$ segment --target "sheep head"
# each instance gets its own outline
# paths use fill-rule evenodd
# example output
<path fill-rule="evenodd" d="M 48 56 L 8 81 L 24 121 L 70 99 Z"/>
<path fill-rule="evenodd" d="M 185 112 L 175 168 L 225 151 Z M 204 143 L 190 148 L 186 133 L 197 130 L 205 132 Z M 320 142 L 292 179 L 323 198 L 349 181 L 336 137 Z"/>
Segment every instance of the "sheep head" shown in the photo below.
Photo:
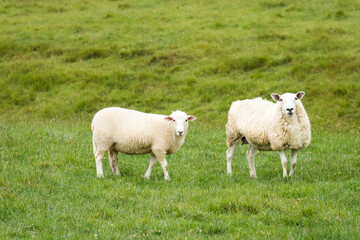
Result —
<path fill-rule="evenodd" d="M 287 93 L 280 95 L 276 93 L 271 94 L 271 96 L 277 103 L 281 105 L 281 109 L 283 114 L 287 116 L 291 117 L 296 114 L 296 101 L 299 101 L 304 97 L 305 93 L 306 92 L 301 91 L 295 94 L 293 93 Z"/>
<path fill-rule="evenodd" d="M 188 123 L 189 121 L 193 121 L 197 118 L 196 117 L 188 115 L 184 112 L 180 111 L 176 111 L 171 114 L 171 115 L 164 118 L 165 120 L 174 122 L 173 123 L 174 129 L 176 133 L 177 136 L 181 136 L 185 135 L 188 127 Z"/>

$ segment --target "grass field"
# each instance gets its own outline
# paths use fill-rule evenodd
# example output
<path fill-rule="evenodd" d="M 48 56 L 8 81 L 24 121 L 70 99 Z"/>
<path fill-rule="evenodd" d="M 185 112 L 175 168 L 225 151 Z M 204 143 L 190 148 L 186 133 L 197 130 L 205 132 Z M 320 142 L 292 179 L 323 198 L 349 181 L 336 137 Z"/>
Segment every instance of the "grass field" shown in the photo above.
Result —
<path fill-rule="evenodd" d="M 227 239 L 358 239 L 360 235 L 360 123 L 360 24 L 360 2 L 343 0 L 291 1 L 251 0 L 167 1 L 148 0 L 136 1 L 66 1 L 2 0 L 0 6 L 0 239 L 131 239 L 135 238 L 200 239 L 214 238 Z M 313 139 L 309 147 L 300 153 L 294 177 L 283 180 L 280 160 L 277 152 L 259 152 L 255 158 L 258 180 L 250 179 L 245 153 L 247 146 L 239 147 L 233 161 L 233 177 L 226 176 L 225 137 L 224 128 L 228 109 L 232 101 L 259 96 L 269 99 L 272 92 L 295 92 L 301 90 L 306 92 L 303 102 L 311 119 Z M 170 182 L 164 181 L 161 167 L 157 162 L 149 182 L 143 179 L 150 156 L 119 156 L 120 177 L 113 176 L 107 159 L 103 160 L 105 179 L 97 179 L 92 151 L 90 123 L 95 111 L 108 106 L 118 106 L 168 115 L 172 110 L 180 109 L 199 118 L 191 124 L 185 144 L 176 154 L 168 157 Z"/>
<path fill-rule="evenodd" d="M 257 180 L 250 179 L 245 154 L 246 147 L 240 147 L 235 158 L 232 178 L 226 175 L 224 135 L 221 131 L 192 126 L 186 143 L 178 153 L 168 158 L 171 181 L 164 181 L 161 167 L 157 164 L 149 182 L 142 178 L 148 166 L 149 156 L 119 156 L 120 178 L 112 175 L 108 161 L 104 160 L 105 179 L 97 179 L 92 153 L 91 135 L 86 124 L 47 123 L 11 124 L 3 123 L 1 128 L 2 148 L 1 183 L 2 206 L 0 212 L 2 238 L 96 238 L 105 239 L 134 238 L 224 238 L 284 238 L 307 239 L 357 239 L 360 230 L 359 197 L 360 185 L 359 172 L 360 168 L 359 153 L 359 137 L 337 134 L 315 132 L 312 145 L 300 154 L 295 177 L 283 180 L 280 160 L 277 153 L 263 152 L 257 155 Z"/>

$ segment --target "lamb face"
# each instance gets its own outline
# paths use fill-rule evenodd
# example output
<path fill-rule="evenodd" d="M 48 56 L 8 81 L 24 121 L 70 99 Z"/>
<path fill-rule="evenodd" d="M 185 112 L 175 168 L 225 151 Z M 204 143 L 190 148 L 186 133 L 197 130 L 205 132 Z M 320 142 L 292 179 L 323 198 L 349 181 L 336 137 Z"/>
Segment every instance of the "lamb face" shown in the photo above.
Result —
<path fill-rule="evenodd" d="M 280 104 L 281 104 L 282 113 L 286 116 L 292 117 L 293 116 L 296 114 L 296 101 L 300 101 L 302 99 L 305 94 L 305 93 L 301 91 L 295 94 L 291 93 L 287 93 L 280 95 L 276 93 L 273 93 L 271 96 L 274 100 Z"/>
<path fill-rule="evenodd" d="M 188 121 L 192 121 L 196 119 L 197 118 L 193 116 L 189 116 L 184 112 L 180 111 L 176 111 L 171 114 L 171 115 L 164 118 L 165 120 L 174 122 L 173 123 L 174 131 L 175 132 L 177 136 L 183 136 L 186 132 L 188 128 Z"/>

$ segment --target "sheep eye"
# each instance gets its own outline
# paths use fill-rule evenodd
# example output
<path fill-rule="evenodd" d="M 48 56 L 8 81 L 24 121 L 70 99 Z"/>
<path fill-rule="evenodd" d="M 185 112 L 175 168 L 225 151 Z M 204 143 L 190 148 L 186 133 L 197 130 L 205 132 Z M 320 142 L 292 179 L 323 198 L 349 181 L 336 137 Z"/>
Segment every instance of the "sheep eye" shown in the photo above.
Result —
<path fill-rule="evenodd" d="M 175 122 L 175 119 L 173 119 L 173 122 Z"/>
<path fill-rule="evenodd" d="M 187 120 L 186 118 L 185 122 L 189 121 Z"/>

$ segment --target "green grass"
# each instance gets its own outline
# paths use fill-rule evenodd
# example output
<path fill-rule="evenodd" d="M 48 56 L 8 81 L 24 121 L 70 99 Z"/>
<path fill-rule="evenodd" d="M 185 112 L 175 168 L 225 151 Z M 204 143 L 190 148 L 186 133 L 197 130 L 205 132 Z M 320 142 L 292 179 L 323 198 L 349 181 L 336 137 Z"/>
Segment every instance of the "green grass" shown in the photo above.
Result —
<path fill-rule="evenodd" d="M 11 239 L 65 239 L 198 238 L 249 239 L 266 238 L 315 239 L 358 239 L 360 230 L 359 212 L 360 78 L 360 16 L 360 2 L 344 0 L 291 1 L 287 0 L 180 1 L 128 0 L 88 1 L 2 0 L 0 6 L 0 239 Z M 309 147 L 300 153 L 294 177 L 283 180 L 279 155 L 275 152 L 260 152 L 256 157 L 257 180 L 250 179 L 245 154 L 246 146 L 239 147 L 234 159 L 232 177 L 226 176 L 225 141 L 224 126 L 231 101 L 259 96 L 269 99 L 272 92 L 295 92 L 300 90 L 307 92 L 303 102 L 312 123 L 313 138 Z M 149 156 L 119 156 L 121 177 L 112 176 L 108 160 L 104 159 L 105 179 L 97 179 L 91 143 L 90 121 L 97 110 L 109 106 L 119 106 L 149 112 L 168 114 L 179 108 L 199 118 L 191 125 L 185 144 L 177 154 L 168 157 L 171 182 L 164 182 L 161 167 L 157 163 L 149 182 L 142 178 L 149 164 Z"/>
<path fill-rule="evenodd" d="M 2 140 L 0 177 L 1 201 L 0 215 L 1 223 L 1 238 L 69 238 L 73 239 L 97 237 L 101 239 L 124 238 L 221 238 L 225 239 L 238 238 L 353 239 L 358 238 L 360 229 L 359 220 L 360 163 L 359 158 L 359 136 L 315 132 L 313 142 L 308 149 L 300 153 L 295 176 L 284 180 L 279 155 L 274 152 L 262 152 L 256 156 L 258 180 L 250 179 L 245 154 L 246 146 L 239 147 L 233 165 L 233 177 L 226 176 L 226 168 L 224 136 L 220 130 L 205 129 L 193 124 L 182 149 L 176 154 L 168 157 L 171 181 L 164 181 L 161 167 L 156 164 L 150 182 L 142 178 L 148 166 L 149 156 L 133 156 L 119 155 L 120 177 L 112 175 L 108 160 L 103 159 L 105 179 L 97 179 L 91 143 L 91 133 L 87 124 L 67 124 L 46 122 L 21 124 L 3 123 L 1 129 Z"/>
<path fill-rule="evenodd" d="M 38 118 L 65 118 L 76 115 L 85 115 L 90 118 L 98 109 L 111 105 L 115 105 L 147 111 L 167 113 L 178 108 L 201 116 L 200 121 L 219 126 L 224 124 L 229 106 L 233 100 L 261 96 L 269 99 L 272 92 L 291 92 L 302 90 L 307 93 L 304 101 L 314 126 L 332 126 L 338 128 L 358 128 L 360 95 L 359 24 L 360 3 L 352 1 L 273 1 L 269 0 L 257 1 L 90 1 L 20 1 L 3 1 L 0 7 L 0 107 L 0 115 L 22 117 L 26 115 Z"/>

